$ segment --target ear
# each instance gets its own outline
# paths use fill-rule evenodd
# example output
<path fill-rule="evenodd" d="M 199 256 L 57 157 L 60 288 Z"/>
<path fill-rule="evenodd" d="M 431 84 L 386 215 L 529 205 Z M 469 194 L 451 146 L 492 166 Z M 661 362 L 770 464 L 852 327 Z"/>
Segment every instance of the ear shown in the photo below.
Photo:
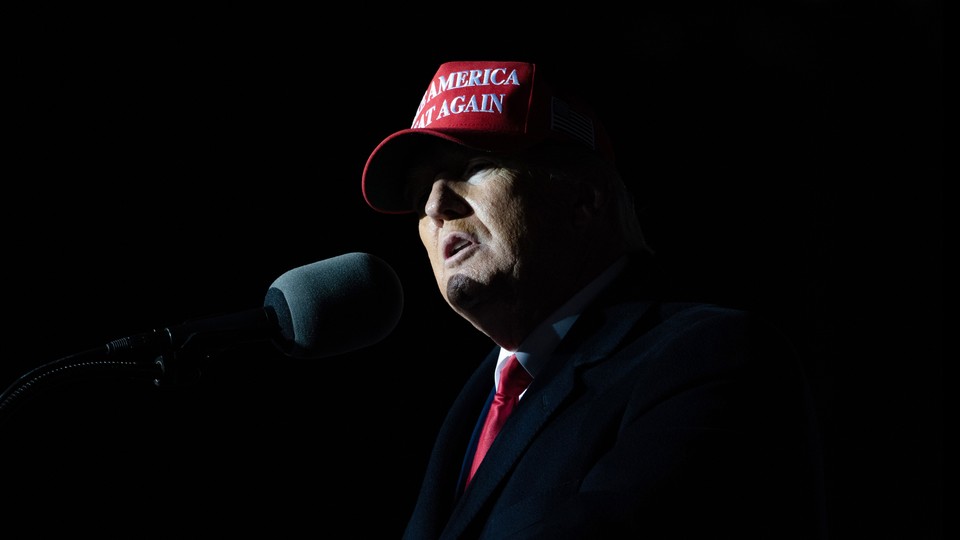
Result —
<path fill-rule="evenodd" d="M 575 203 L 575 224 L 580 225 L 584 224 L 595 218 L 600 212 L 606 201 L 606 197 L 604 192 L 595 186 L 587 182 L 583 182 L 579 186 Z"/>

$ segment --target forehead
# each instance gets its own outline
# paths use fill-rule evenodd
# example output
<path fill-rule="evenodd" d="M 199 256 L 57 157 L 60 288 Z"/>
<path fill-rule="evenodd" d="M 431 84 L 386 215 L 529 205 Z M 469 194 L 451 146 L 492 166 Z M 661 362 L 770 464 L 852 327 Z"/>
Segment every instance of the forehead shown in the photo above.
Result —
<path fill-rule="evenodd" d="M 410 160 L 403 173 L 403 195 L 408 200 L 414 201 L 415 207 L 417 202 L 438 177 L 446 174 L 448 179 L 462 179 L 466 172 L 478 163 L 515 170 L 522 167 L 522 160 L 518 160 L 516 155 L 509 157 L 493 152 L 478 150 L 456 144 L 448 141 L 439 140 L 420 149 Z"/>
<path fill-rule="evenodd" d="M 448 141 L 438 140 L 424 146 L 410 162 L 405 173 L 406 180 L 416 180 L 426 177 L 431 179 L 440 171 L 455 169 L 465 166 L 470 160 L 480 157 L 492 157 L 491 153 L 471 149 Z"/>
<path fill-rule="evenodd" d="M 496 154 L 469 148 L 448 141 L 438 140 L 420 149 L 410 161 L 403 173 L 403 186 L 404 196 L 409 198 L 422 190 L 424 186 L 429 185 L 442 173 L 457 175 L 465 171 L 472 162 L 478 159 L 501 161 Z"/>

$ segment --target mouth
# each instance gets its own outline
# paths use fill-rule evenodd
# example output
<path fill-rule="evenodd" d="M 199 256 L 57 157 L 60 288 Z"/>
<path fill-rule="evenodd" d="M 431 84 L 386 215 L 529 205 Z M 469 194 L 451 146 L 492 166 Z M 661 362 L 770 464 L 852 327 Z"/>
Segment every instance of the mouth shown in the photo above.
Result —
<path fill-rule="evenodd" d="M 443 242 L 443 258 L 445 263 L 450 263 L 462 258 L 474 247 L 479 243 L 471 236 L 466 233 L 455 232 L 448 235 Z"/>

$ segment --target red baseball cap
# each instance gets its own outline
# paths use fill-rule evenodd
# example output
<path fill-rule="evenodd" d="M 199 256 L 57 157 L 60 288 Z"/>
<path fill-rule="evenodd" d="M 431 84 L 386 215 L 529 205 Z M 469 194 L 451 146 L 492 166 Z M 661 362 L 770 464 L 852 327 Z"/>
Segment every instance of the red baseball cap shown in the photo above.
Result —
<path fill-rule="evenodd" d="M 411 127 L 394 133 L 382 141 L 369 156 L 362 175 L 362 193 L 367 204 L 378 212 L 400 214 L 414 211 L 403 195 L 405 171 L 415 164 L 422 149 L 432 140 L 441 139 L 480 151 L 507 153 L 523 150 L 548 139 L 579 143 L 591 148 L 613 162 L 613 149 L 609 137 L 592 109 L 573 95 L 564 94 L 544 81 L 533 63 L 486 61 L 444 62 L 430 82 L 417 109 Z"/>

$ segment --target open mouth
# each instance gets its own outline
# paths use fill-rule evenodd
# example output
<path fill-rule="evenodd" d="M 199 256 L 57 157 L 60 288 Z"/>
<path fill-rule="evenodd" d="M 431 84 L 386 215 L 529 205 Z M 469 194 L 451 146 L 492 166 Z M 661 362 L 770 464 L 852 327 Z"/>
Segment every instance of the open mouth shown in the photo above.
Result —
<path fill-rule="evenodd" d="M 466 234 L 462 233 L 452 233 L 444 240 L 443 251 L 443 257 L 445 261 L 450 260 L 471 247 L 477 244 L 473 238 Z"/>

